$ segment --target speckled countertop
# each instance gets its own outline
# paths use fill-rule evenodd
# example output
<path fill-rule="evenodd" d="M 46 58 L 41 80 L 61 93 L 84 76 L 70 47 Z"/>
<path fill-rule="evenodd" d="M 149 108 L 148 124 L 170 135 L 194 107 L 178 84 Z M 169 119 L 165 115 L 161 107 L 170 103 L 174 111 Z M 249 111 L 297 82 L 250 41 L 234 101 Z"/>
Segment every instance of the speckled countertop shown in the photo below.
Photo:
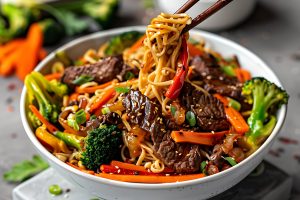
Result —
<path fill-rule="evenodd" d="M 298 115 L 300 112 L 300 29 L 300 0 L 259 0 L 256 9 L 249 19 L 237 27 L 226 31 L 219 32 L 218 34 L 237 42 L 254 52 L 260 57 L 272 68 L 279 78 L 290 95 L 289 108 L 285 124 L 282 129 L 280 135 L 266 159 L 283 169 L 294 177 L 295 189 L 300 192 L 300 119 Z M 22 87 L 22 83 L 15 78 L 10 78 L 6 79 L 0 78 L 0 165 L 0 176 L 15 163 L 25 159 L 30 159 L 36 152 L 27 137 L 23 129 L 19 113 L 19 106 L 20 94 Z M 148 22 L 142 17 L 146 12 L 142 9 L 141 1 L 131 0 L 123 0 L 118 19 L 116 21 L 114 27 L 145 24 Z M 0 199 L 5 200 L 11 199 L 11 195 L 12 189 L 17 185 L 5 183 L 1 179 L 0 184 Z M 153 13 L 147 12 L 148 17 Z"/>

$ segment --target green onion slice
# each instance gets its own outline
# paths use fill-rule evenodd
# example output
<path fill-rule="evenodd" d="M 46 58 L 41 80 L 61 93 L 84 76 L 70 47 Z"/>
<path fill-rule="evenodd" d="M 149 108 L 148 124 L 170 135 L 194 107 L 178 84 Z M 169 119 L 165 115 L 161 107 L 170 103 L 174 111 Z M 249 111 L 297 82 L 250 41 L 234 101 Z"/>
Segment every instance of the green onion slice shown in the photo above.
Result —
<path fill-rule="evenodd" d="M 80 125 L 86 122 L 87 118 L 86 120 L 86 114 L 84 110 L 82 109 L 80 110 L 75 113 L 75 121 L 78 122 L 76 123 Z"/>
<path fill-rule="evenodd" d="M 82 85 L 83 84 L 91 81 L 95 79 L 94 78 L 88 75 L 82 75 L 80 76 L 72 82 L 73 84 L 78 85 Z"/>
<path fill-rule="evenodd" d="M 128 93 L 130 90 L 130 88 L 128 87 L 115 87 L 115 91 L 119 93 Z"/>
<path fill-rule="evenodd" d="M 172 116 L 174 117 L 177 110 L 175 106 L 171 105 L 170 108 Z"/>
<path fill-rule="evenodd" d="M 196 119 L 195 115 L 192 111 L 188 111 L 186 114 L 186 119 L 190 126 L 192 127 L 196 125 Z"/>
<path fill-rule="evenodd" d="M 52 185 L 50 185 L 49 188 L 49 193 L 52 193 L 50 194 L 57 196 L 55 195 L 59 195 L 62 194 L 62 190 L 60 186 L 56 184 Z"/>
<path fill-rule="evenodd" d="M 133 73 L 129 71 L 130 72 L 126 72 L 124 79 L 125 77 L 125 80 L 130 80 L 135 77 L 134 73 Z"/>
<path fill-rule="evenodd" d="M 224 158 L 231 166 L 235 166 L 237 164 L 235 160 L 233 159 L 235 158 L 230 157 L 226 157 Z"/>

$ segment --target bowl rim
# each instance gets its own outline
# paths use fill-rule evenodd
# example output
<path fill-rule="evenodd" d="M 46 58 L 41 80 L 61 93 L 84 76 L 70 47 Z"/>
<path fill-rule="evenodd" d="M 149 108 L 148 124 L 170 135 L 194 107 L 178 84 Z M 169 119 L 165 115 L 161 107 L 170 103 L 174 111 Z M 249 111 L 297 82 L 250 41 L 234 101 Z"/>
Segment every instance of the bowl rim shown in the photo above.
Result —
<path fill-rule="evenodd" d="M 40 143 L 31 129 L 26 116 L 26 109 L 25 105 L 26 101 L 26 89 L 24 85 L 22 92 L 20 103 L 20 108 L 21 120 L 26 133 L 30 140 L 38 151 L 45 156 L 49 160 L 64 169 L 70 171 L 70 172 L 83 178 L 89 179 L 95 182 L 110 185 L 126 188 L 147 189 L 168 189 L 182 187 L 215 181 L 232 173 L 238 168 L 244 167 L 256 157 L 262 154 L 263 150 L 277 135 L 284 122 L 287 110 L 287 105 L 282 106 L 278 112 L 278 117 L 276 125 L 271 134 L 259 149 L 240 163 L 226 170 L 213 175 L 187 181 L 172 183 L 159 183 L 155 184 L 139 183 L 131 183 L 111 180 L 88 174 L 74 168 L 59 160 L 52 154 Z M 145 31 L 145 26 L 131 26 L 127 27 L 112 29 L 95 33 L 78 38 L 64 45 L 51 53 L 33 70 L 35 71 L 39 71 L 45 67 L 47 63 L 53 59 L 56 51 L 68 49 L 76 45 L 89 40 L 100 38 L 112 35 L 120 34 L 120 33 L 133 30 L 143 32 Z M 281 83 L 273 71 L 256 55 L 244 47 L 230 40 L 209 32 L 197 30 L 193 30 L 189 32 L 191 36 L 197 36 L 207 38 L 215 43 L 222 43 L 237 49 L 251 58 L 253 62 L 257 63 L 269 74 L 273 76 L 279 86 L 283 88 Z"/>

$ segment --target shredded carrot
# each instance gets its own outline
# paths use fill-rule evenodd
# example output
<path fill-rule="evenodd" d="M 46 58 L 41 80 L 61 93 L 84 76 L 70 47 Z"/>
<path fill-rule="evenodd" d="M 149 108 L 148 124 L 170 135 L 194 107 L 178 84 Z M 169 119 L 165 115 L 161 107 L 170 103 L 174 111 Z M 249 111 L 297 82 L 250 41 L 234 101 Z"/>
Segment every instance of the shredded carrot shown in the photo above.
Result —
<path fill-rule="evenodd" d="M 90 109 L 90 113 L 94 113 L 95 111 L 100 110 L 100 107 L 101 109 L 103 105 L 104 105 L 114 96 L 116 92 L 114 88 L 112 88 L 105 91 L 105 92 L 102 97 L 101 97 L 94 102 L 91 106 Z"/>
<path fill-rule="evenodd" d="M 61 78 L 62 74 L 60 73 L 51 73 L 53 74 L 48 74 L 44 76 L 48 81 L 55 80 L 59 80 Z"/>
<path fill-rule="evenodd" d="M 5 60 L 4 58 L 2 63 L 0 63 L 0 75 L 7 76 L 11 75 L 14 71 L 16 66 L 16 62 L 18 58 L 18 53 L 21 52 L 22 49 L 19 49 L 14 52 L 10 54 L 5 58 Z M 19 48 L 23 48 L 21 47 L 23 46 L 19 47 Z"/>
<path fill-rule="evenodd" d="M 198 48 L 192 44 L 191 43 L 187 43 L 188 47 L 189 54 L 192 56 L 198 56 L 203 54 L 203 51 L 202 51 Z"/>
<path fill-rule="evenodd" d="M 34 113 L 32 114 L 36 114 L 35 115 L 44 125 L 45 123 L 45 125 L 50 132 L 52 133 L 59 130 L 57 129 L 59 128 L 57 128 L 53 125 L 46 119 L 42 116 L 42 115 L 34 105 L 29 105 L 30 110 Z"/>
<path fill-rule="evenodd" d="M 149 172 L 145 167 L 132 164 L 118 161 L 114 160 L 112 161 L 111 161 L 110 165 L 116 167 L 124 169 L 132 170 L 142 172 Z M 170 173 L 174 172 L 174 170 L 170 168 L 165 167 L 164 171 L 162 172 L 165 173 Z"/>
<path fill-rule="evenodd" d="M 224 106 L 228 106 L 229 102 L 227 98 L 222 96 L 222 95 L 217 93 L 215 94 L 214 95 L 215 99 L 216 98 L 224 104 Z"/>
<path fill-rule="evenodd" d="M 111 161 L 110 165 L 124 169 L 132 170 L 137 171 L 144 172 L 148 172 L 147 169 L 146 169 L 142 166 L 138 166 L 133 164 L 127 163 L 122 162 L 113 160 L 114 161 Z"/>
<path fill-rule="evenodd" d="M 234 108 L 230 107 L 225 107 L 225 110 L 226 116 L 229 122 L 230 122 L 237 133 L 242 134 L 246 133 L 249 129 L 249 127 L 242 115 L 237 111 Z"/>
<path fill-rule="evenodd" d="M 38 54 L 41 48 L 42 48 L 43 40 L 43 33 L 40 26 L 36 23 L 35 23 L 30 26 L 27 36 L 25 45 L 26 47 L 24 51 L 18 55 L 18 59 L 16 64 L 17 66 L 16 74 L 20 80 L 24 80 L 25 76 L 32 71 L 38 62 Z"/>
<path fill-rule="evenodd" d="M 143 42 L 146 37 L 146 35 L 144 35 L 136 41 L 130 48 L 128 51 L 128 54 L 132 54 L 134 52 L 141 46 L 142 46 Z"/>
<path fill-rule="evenodd" d="M 221 138 L 226 134 L 228 133 L 228 131 L 216 132 L 203 133 L 201 132 L 183 131 L 172 131 L 171 134 L 171 138 L 177 143 L 189 143 L 205 145 L 210 145 L 208 146 L 214 145 L 215 141 Z"/>
<path fill-rule="evenodd" d="M 95 172 L 91 170 L 89 170 L 83 169 L 69 162 L 67 162 L 68 165 L 83 172 L 86 173 L 93 175 L 95 174 Z"/>
<path fill-rule="evenodd" d="M 38 53 L 38 55 L 40 62 L 42 60 L 48 55 L 47 51 L 43 48 L 42 47 Z"/>
<path fill-rule="evenodd" d="M 251 75 L 249 71 L 244 69 L 239 68 L 235 68 L 235 72 L 238 80 L 242 83 L 243 83 L 251 79 Z"/>
<path fill-rule="evenodd" d="M 79 94 L 80 93 L 75 93 L 77 92 L 73 93 L 69 96 L 69 103 L 73 101 L 77 101 Z"/>
<path fill-rule="evenodd" d="M 21 46 L 25 42 L 24 39 L 15 39 L 11 41 L 0 47 L 0 62 L 1 62 L 3 58 L 7 56 L 8 54 L 12 53 Z"/>
<path fill-rule="evenodd" d="M 113 81 L 110 81 L 106 83 L 100 85 L 89 87 L 84 88 L 76 87 L 75 91 L 78 93 L 82 94 L 83 93 L 94 93 L 96 90 L 103 89 L 111 85 L 115 82 L 117 81 L 115 80 L 111 80 Z"/>
<path fill-rule="evenodd" d="M 100 177 L 118 181 L 128 182 L 143 183 L 167 183 L 178 182 L 202 178 L 206 175 L 202 174 L 193 174 L 185 175 L 167 176 L 147 175 L 120 175 L 114 174 L 98 173 L 100 174 L 95 174 L 95 175 Z"/>

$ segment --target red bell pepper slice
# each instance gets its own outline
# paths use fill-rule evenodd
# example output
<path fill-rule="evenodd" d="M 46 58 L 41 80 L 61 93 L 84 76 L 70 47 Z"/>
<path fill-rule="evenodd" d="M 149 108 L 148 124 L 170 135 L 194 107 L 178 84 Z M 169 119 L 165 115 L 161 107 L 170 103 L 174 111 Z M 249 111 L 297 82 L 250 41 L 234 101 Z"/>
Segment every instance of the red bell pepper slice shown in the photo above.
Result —
<path fill-rule="evenodd" d="M 171 99 L 174 99 L 178 97 L 183 86 L 185 78 L 187 74 L 188 70 L 188 48 L 186 39 L 183 35 L 182 42 L 182 49 L 180 57 L 182 64 L 182 66 L 178 66 L 175 76 L 173 79 L 173 83 L 168 89 L 165 95 L 167 97 Z"/>

